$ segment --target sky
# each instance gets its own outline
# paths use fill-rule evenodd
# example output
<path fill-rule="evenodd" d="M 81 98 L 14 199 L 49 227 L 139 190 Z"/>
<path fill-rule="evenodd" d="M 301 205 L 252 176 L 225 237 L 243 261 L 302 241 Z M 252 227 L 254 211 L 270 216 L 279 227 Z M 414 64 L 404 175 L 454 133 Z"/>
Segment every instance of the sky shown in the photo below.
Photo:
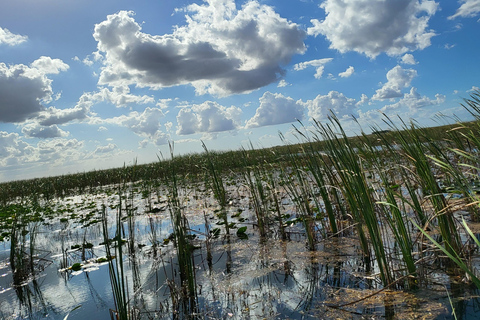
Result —
<path fill-rule="evenodd" d="M 157 161 L 159 157 L 169 157 L 169 144 L 174 144 L 174 154 L 202 152 L 202 140 L 210 150 L 235 150 L 252 145 L 259 148 L 282 144 L 279 132 L 291 143 L 300 142 L 295 134 L 294 125 L 310 129 L 314 120 L 325 124 L 332 113 L 341 120 L 343 128 L 350 134 L 370 131 L 372 126 L 382 128 L 385 117 L 419 122 L 423 127 L 470 119 L 460 103 L 478 89 L 480 70 L 480 0 L 263 0 L 249 1 L 215 0 L 196 1 L 192 0 L 17 0 L 0 2 L 0 182 L 97 170 Z"/>

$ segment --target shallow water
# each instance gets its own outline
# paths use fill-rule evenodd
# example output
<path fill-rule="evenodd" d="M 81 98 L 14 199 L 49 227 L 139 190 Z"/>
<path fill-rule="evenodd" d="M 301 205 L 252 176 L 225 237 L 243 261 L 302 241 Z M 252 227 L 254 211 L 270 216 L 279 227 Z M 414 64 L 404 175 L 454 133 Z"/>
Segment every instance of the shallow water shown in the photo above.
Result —
<path fill-rule="evenodd" d="M 129 237 L 129 230 L 134 230 L 134 248 L 129 250 L 124 244 L 124 264 L 130 304 L 141 319 L 159 319 L 188 318 L 182 312 L 184 303 L 191 303 L 198 319 L 415 319 L 450 319 L 452 310 L 447 294 L 447 288 L 451 289 L 452 301 L 458 319 L 476 319 L 480 306 L 477 291 L 462 285 L 460 280 L 441 273 L 429 272 L 431 278 L 425 289 L 409 292 L 382 290 L 375 267 L 366 268 L 357 241 L 353 235 L 321 241 L 314 252 L 307 250 L 306 241 L 297 226 L 290 227 L 290 240 L 282 241 L 274 237 L 260 241 L 249 206 L 247 197 L 238 196 L 231 204 L 229 216 L 241 209 L 243 222 L 230 218 L 240 226 L 247 226 L 248 239 L 240 239 L 234 233 L 229 237 L 209 238 L 209 247 L 206 242 L 205 212 L 211 228 L 219 227 L 214 213 L 215 201 L 193 187 L 182 195 L 184 209 L 193 233 L 197 236 L 193 243 L 199 247 L 192 252 L 195 267 L 196 295 L 193 299 L 174 300 L 180 296 L 172 295 L 172 288 L 180 289 L 177 257 L 172 242 L 155 248 L 151 245 L 155 240 L 161 243 L 173 232 L 164 197 L 157 197 L 150 204 L 139 196 L 132 200 L 135 215 L 122 221 L 125 239 Z M 36 222 L 35 250 L 35 275 L 30 274 L 21 285 L 14 285 L 14 274 L 10 265 L 10 242 L 0 243 L 0 319 L 64 319 L 68 314 L 68 319 L 110 319 L 109 309 L 115 309 L 109 276 L 108 263 L 88 263 L 105 255 L 101 223 L 88 224 L 98 217 L 102 204 L 112 207 L 108 210 L 110 237 L 114 236 L 117 196 L 100 194 L 79 196 L 57 202 L 56 211 L 69 205 L 70 211 L 42 223 Z M 82 262 L 84 268 L 79 271 L 65 270 L 65 266 L 71 266 L 76 262 Z M 93 248 L 83 250 L 70 248 L 84 242 L 93 244 Z M 149 207 L 157 208 L 156 213 L 146 213 Z M 284 201 L 285 211 L 289 211 L 289 201 Z M 67 221 L 60 222 L 60 217 L 68 217 Z M 73 211 L 77 218 L 70 218 Z"/>

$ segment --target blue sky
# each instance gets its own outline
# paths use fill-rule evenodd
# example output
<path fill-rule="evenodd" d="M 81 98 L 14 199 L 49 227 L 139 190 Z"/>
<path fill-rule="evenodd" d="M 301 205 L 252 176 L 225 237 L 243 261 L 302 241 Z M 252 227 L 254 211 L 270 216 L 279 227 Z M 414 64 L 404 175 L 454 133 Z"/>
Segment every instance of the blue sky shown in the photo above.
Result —
<path fill-rule="evenodd" d="M 199 1 L 187 0 L 101 0 L 15 0 L 0 4 L 0 181 L 6 181 L 116 167 L 126 164 L 153 162 L 161 154 L 168 155 L 168 142 L 174 141 L 176 154 L 202 152 L 201 139 L 212 150 L 236 150 L 252 142 L 256 148 L 282 144 L 277 133 L 282 132 L 290 142 L 297 142 L 291 127 L 300 119 L 307 128 L 312 119 L 325 122 L 330 111 L 335 114 L 349 133 L 360 133 L 359 125 L 351 120 L 354 115 L 366 132 L 373 125 L 382 125 L 382 113 L 408 121 L 412 118 L 424 126 L 442 124 L 454 116 L 467 120 L 467 114 L 459 104 L 479 86 L 480 0 L 441 1 L 401 0 L 274 0 L 252 1 L 214 0 Z"/>

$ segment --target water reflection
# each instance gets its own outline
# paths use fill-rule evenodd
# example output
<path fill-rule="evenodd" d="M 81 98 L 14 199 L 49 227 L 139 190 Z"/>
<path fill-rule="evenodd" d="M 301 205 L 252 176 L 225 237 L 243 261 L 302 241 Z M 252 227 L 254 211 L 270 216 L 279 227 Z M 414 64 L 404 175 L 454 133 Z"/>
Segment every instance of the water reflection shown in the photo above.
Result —
<path fill-rule="evenodd" d="M 287 241 L 276 239 L 261 241 L 252 226 L 248 224 L 249 239 L 239 239 L 236 235 L 214 237 L 203 205 L 199 211 L 192 205 L 187 219 L 196 231 L 195 250 L 190 250 L 188 258 L 194 267 L 194 291 L 186 291 L 180 271 L 178 258 L 173 244 L 163 242 L 173 231 L 162 210 L 143 215 L 141 208 L 122 222 L 122 235 L 126 238 L 124 263 L 128 293 L 128 301 L 138 319 L 243 319 L 268 318 L 272 319 L 359 318 L 363 317 L 401 319 L 410 316 L 446 317 L 451 309 L 444 289 L 431 297 L 422 292 L 396 292 L 384 291 L 365 300 L 340 308 L 334 308 L 360 299 L 381 289 L 375 278 L 375 262 L 367 263 L 358 252 L 357 240 L 353 238 L 329 239 L 318 243 L 316 251 L 305 250 L 305 238 L 299 236 Z M 88 225 L 57 221 L 49 225 L 29 224 L 17 229 L 11 245 L 12 251 L 6 246 L 0 247 L 0 317 L 7 319 L 25 318 L 36 319 L 45 318 L 62 319 L 77 306 L 82 306 L 70 314 L 68 319 L 110 319 L 109 309 L 114 306 L 107 264 L 94 262 L 100 257 L 105 256 L 105 247 L 101 245 L 102 231 L 100 223 Z M 466 290 L 463 284 L 447 277 L 437 280 L 446 284 L 453 294 L 453 305 L 458 319 L 473 319 L 480 306 L 476 290 Z M 77 272 L 61 270 L 81 262 L 85 267 Z M 109 225 L 113 234 L 114 219 L 109 216 Z M 438 286 L 430 285 L 438 291 Z M 156 207 L 149 202 L 151 209 Z"/>

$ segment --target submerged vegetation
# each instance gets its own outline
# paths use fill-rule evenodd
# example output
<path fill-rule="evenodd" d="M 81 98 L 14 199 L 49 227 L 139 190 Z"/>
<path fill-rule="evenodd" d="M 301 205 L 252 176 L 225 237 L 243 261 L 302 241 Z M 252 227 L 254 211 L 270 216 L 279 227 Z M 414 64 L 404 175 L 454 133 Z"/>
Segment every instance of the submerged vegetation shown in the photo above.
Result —
<path fill-rule="evenodd" d="M 454 313 L 468 319 L 467 300 L 476 309 L 479 282 L 477 273 L 480 191 L 480 93 L 475 93 L 463 104 L 476 120 L 433 128 L 424 128 L 415 123 L 396 122 L 385 117 L 389 130 L 381 130 L 374 126 L 354 137 L 347 136 L 338 119 L 332 116 L 327 123 L 314 122 L 310 128 L 301 124 L 294 129 L 300 143 L 260 150 L 251 148 L 235 152 L 213 152 L 204 143 L 205 154 L 175 156 L 171 145 L 171 158 L 157 163 L 57 177 L 1 183 L 0 240 L 10 244 L 9 256 L 0 255 L 6 261 L 0 269 L 9 267 L 18 302 L 24 306 L 14 312 L 50 313 L 36 281 L 53 264 L 68 283 L 76 274 L 89 274 L 107 264 L 113 304 L 103 308 L 118 319 L 188 318 L 247 318 L 258 315 L 274 318 L 301 318 L 305 316 L 331 318 L 365 316 L 393 318 L 435 318 L 453 306 Z M 83 309 L 73 304 L 64 313 L 71 319 Z M 47 245 L 43 234 L 53 230 L 58 240 Z M 0 315 L 13 308 L 0 303 Z M 437 293 L 429 299 L 423 298 L 426 290 Z M 40 311 L 33 311 L 32 294 Z M 457 294 L 470 289 L 470 298 Z M 91 293 L 97 291 L 88 279 Z M 0 296 L 8 290 L 0 286 Z"/>

